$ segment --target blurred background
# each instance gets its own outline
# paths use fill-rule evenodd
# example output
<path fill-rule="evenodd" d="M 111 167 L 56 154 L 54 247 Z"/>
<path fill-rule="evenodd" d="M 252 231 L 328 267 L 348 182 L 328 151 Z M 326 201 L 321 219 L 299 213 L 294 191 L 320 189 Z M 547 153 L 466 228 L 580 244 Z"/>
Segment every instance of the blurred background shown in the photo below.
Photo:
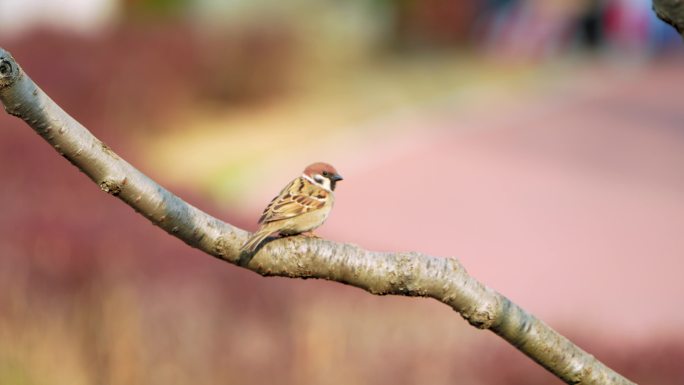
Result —
<path fill-rule="evenodd" d="M 199 0 L 1 0 L 0 5 L 0 46 L 10 50 L 29 75 L 59 104 L 134 165 L 194 205 L 237 226 L 253 231 L 264 205 L 309 163 L 321 160 L 334 164 L 346 180 L 338 185 L 336 207 L 320 235 L 378 250 L 415 251 L 459 259 L 473 276 L 512 299 L 634 382 L 656 384 L 684 384 L 683 281 L 684 225 L 684 114 L 681 87 L 684 77 L 681 37 L 653 16 L 648 0 L 571 1 L 309 0 Z M 358 289 L 323 281 L 264 278 L 204 255 L 162 232 L 87 179 L 17 119 L 0 113 L 0 332 L 0 385 L 9 384 L 497 384 L 556 384 L 560 382 L 492 333 L 473 329 L 452 310 L 432 300 L 372 296 Z"/>

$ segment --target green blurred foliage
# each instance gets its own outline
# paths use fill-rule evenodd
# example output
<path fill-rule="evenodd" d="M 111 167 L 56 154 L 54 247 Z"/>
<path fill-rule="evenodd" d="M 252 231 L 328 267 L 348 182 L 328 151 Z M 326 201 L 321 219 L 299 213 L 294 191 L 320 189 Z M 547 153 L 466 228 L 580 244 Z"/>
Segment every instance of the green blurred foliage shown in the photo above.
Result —
<path fill-rule="evenodd" d="M 129 18 L 136 18 L 140 17 L 149 18 L 161 18 L 176 17 L 185 13 L 192 2 L 191 0 L 125 0 L 122 5 L 124 17 Z"/>

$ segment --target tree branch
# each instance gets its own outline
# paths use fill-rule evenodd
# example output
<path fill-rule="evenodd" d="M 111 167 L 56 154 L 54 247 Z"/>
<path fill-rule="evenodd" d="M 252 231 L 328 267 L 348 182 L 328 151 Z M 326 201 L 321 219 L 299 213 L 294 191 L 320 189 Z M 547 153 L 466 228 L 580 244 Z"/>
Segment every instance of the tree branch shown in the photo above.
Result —
<path fill-rule="evenodd" d="M 449 306 L 459 313 L 473 326 L 493 331 L 568 384 L 633 384 L 503 296 L 469 276 L 458 260 L 411 253 L 371 252 L 352 245 L 296 236 L 273 240 L 258 251 L 251 260 L 240 261 L 239 248 L 248 236 L 247 232 L 223 222 L 190 205 L 156 183 L 117 155 L 51 100 L 22 70 L 9 53 L 0 48 L 0 100 L 8 113 L 21 118 L 68 160 L 82 171 L 106 192 L 119 198 L 153 223 L 188 244 L 222 260 L 241 266 L 264 276 L 279 276 L 295 278 L 319 278 L 351 285 L 377 295 L 394 295 L 431 297 Z"/>
<path fill-rule="evenodd" d="M 653 9 L 658 17 L 662 20 L 671 25 L 682 35 L 684 32 L 684 0 L 653 0 L 652 5 Z"/>

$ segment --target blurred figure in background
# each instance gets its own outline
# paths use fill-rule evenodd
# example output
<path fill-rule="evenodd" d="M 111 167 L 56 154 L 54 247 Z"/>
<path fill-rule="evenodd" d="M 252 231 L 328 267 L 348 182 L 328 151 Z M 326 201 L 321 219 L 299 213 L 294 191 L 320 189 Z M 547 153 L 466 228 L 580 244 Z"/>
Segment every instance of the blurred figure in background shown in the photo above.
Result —
<path fill-rule="evenodd" d="M 574 41 L 593 52 L 601 52 L 608 48 L 623 55 L 628 54 L 632 56 L 657 54 L 681 39 L 676 31 L 660 21 L 651 10 L 649 2 L 641 0 L 589 0 L 581 2 L 569 1 L 501 0 L 493 0 L 488 3 L 483 13 L 488 21 L 486 30 L 481 37 L 475 36 L 476 44 L 482 44 L 488 53 L 511 58 L 550 58 L 572 50 Z"/>
<path fill-rule="evenodd" d="M 593 52 L 599 51 L 603 46 L 605 37 L 603 23 L 606 5 L 606 0 L 587 0 L 584 9 L 579 13 L 577 23 L 577 36 L 581 47 L 584 47 Z"/>
<path fill-rule="evenodd" d="M 552 1 L 520 0 L 518 1 L 496 1 L 490 3 L 490 25 L 484 41 L 485 50 L 491 55 L 520 59 L 539 59 L 546 58 L 556 55 L 568 46 L 573 25 L 572 21 L 579 10 L 575 1 Z"/>
<path fill-rule="evenodd" d="M 604 13 L 602 18 L 606 40 L 613 52 L 621 54 L 637 55 L 656 54 L 668 51 L 682 40 L 673 28 L 659 20 L 652 10 L 650 2 L 641 0 L 609 0 L 604 8 Z"/>

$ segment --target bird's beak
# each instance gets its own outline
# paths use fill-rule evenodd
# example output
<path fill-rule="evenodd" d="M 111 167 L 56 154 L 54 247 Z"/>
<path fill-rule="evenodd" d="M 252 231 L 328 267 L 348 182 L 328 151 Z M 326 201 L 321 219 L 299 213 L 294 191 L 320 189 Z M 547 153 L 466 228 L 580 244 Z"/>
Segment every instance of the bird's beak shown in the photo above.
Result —
<path fill-rule="evenodd" d="M 344 179 L 338 174 L 335 174 L 329 177 L 331 186 L 331 190 L 334 191 L 336 186 L 336 184 L 339 180 L 340 181 Z"/>

